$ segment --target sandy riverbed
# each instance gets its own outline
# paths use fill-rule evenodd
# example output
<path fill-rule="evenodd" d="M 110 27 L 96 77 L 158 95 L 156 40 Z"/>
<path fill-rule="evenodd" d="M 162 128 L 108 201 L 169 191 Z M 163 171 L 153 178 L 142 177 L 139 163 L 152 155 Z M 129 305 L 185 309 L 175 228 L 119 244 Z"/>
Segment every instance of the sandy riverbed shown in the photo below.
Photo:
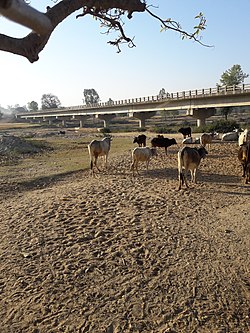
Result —
<path fill-rule="evenodd" d="M 92 178 L 88 171 L 78 172 L 44 188 L 32 189 L 9 193 L 1 200 L 0 219 L 0 297 L 0 333 L 92 332 L 97 333 L 191 332 L 210 333 L 238 332 L 245 333 L 250 331 L 250 277 L 249 273 L 250 261 L 249 251 L 250 239 L 250 186 L 242 183 L 240 166 L 237 160 L 237 143 L 216 143 L 212 147 L 207 158 L 202 161 L 197 184 L 177 192 L 177 149 L 170 147 L 168 157 L 163 155 L 151 161 L 148 175 L 142 168 L 141 175 L 133 178 L 129 170 L 130 160 L 129 152 L 111 159 L 109 171 Z"/>

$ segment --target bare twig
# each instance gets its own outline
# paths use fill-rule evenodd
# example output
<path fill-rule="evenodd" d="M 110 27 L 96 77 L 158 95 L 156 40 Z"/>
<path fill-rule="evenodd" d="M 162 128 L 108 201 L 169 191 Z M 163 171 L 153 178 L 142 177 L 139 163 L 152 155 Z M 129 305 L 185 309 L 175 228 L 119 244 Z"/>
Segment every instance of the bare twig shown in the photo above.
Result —
<path fill-rule="evenodd" d="M 129 47 L 135 47 L 135 45 L 132 39 L 126 36 L 124 30 L 120 21 L 121 21 L 121 17 L 124 13 L 124 11 L 120 11 L 117 13 L 113 13 L 102 10 L 101 9 L 97 10 L 96 8 L 92 9 L 92 8 L 85 7 L 84 9 L 83 7 L 83 13 L 76 16 L 76 18 L 82 17 L 88 14 L 93 16 L 97 18 L 101 21 L 102 25 L 103 26 L 107 28 L 106 35 L 107 33 L 108 35 L 111 30 L 117 30 L 120 32 L 121 36 L 120 36 L 114 41 L 110 41 L 108 42 L 109 44 L 117 47 L 118 51 L 118 53 L 121 52 L 120 45 L 122 43 L 128 43 Z"/>
<path fill-rule="evenodd" d="M 206 20 L 202 13 L 201 13 L 195 17 L 200 19 L 199 25 L 194 27 L 195 29 L 194 33 L 189 33 L 183 30 L 182 29 L 179 23 L 171 19 L 164 20 L 160 18 L 160 17 L 153 13 L 147 8 L 146 7 L 146 11 L 153 17 L 160 21 L 162 25 L 162 30 L 172 30 L 177 32 L 181 34 L 182 38 L 187 38 L 192 39 L 203 46 L 208 47 L 212 47 L 209 45 L 207 45 L 201 42 L 201 40 L 197 38 L 197 37 L 201 30 L 204 30 L 206 26 Z"/>

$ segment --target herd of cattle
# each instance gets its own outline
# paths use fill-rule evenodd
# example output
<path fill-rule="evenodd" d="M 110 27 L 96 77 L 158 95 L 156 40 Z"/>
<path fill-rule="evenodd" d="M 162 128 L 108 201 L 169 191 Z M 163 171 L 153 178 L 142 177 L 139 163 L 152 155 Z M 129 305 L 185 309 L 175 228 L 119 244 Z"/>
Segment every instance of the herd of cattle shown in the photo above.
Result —
<path fill-rule="evenodd" d="M 184 146 L 178 152 L 178 167 L 179 189 L 185 184 L 188 188 L 187 177 L 188 170 L 191 172 L 191 181 L 195 183 L 196 181 L 196 173 L 201 161 L 208 153 L 207 149 L 210 149 L 211 141 L 218 138 L 218 133 L 203 133 L 200 137 L 193 140 L 190 126 L 185 128 L 180 128 L 179 131 L 183 136 L 182 144 L 190 144 L 195 143 L 201 145 L 196 147 Z M 178 143 L 174 138 L 170 139 L 160 135 L 151 139 L 151 147 L 146 146 L 147 136 L 142 134 L 134 138 L 133 143 L 137 143 L 139 145 L 132 150 L 132 159 L 131 170 L 134 177 L 136 171 L 139 175 L 138 168 L 139 162 L 146 162 L 146 170 L 148 170 L 150 160 L 153 156 L 157 156 L 157 147 L 164 147 L 167 155 L 167 148 Z M 222 141 L 233 141 L 238 140 L 239 147 L 238 154 L 238 158 L 242 166 L 243 172 L 242 177 L 244 177 L 246 185 L 250 180 L 250 147 L 249 132 L 246 128 L 243 132 L 235 131 L 223 134 L 221 138 Z M 107 168 L 107 161 L 112 139 L 111 137 L 106 137 L 101 140 L 92 140 L 88 146 L 88 148 L 90 159 L 90 167 L 93 175 L 95 166 L 99 172 L 100 171 L 97 162 L 99 156 L 104 156 L 105 160 L 105 165 Z"/>

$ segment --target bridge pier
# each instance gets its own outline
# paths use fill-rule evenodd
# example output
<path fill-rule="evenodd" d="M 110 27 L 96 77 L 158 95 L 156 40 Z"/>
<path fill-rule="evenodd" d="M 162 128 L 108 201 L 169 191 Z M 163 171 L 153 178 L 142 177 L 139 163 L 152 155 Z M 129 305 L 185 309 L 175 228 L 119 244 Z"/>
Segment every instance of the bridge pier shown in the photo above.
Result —
<path fill-rule="evenodd" d="M 110 121 L 114 118 L 115 118 L 116 115 L 114 114 L 96 114 L 96 118 L 97 118 L 101 120 L 103 120 L 104 124 L 104 128 L 108 128 L 109 126 Z"/>
<path fill-rule="evenodd" d="M 72 118 L 69 116 L 56 116 L 56 119 L 61 121 L 61 123 L 62 127 L 66 127 L 66 121 L 68 121 Z"/>
<path fill-rule="evenodd" d="M 215 115 L 215 108 L 211 107 L 212 108 L 192 108 L 187 110 L 187 115 L 191 115 L 193 117 L 197 119 L 197 127 L 200 127 L 206 124 L 206 118 L 208 118 L 214 115 Z"/>
<path fill-rule="evenodd" d="M 40 123 L 43 121 L 41 119 L 37 118 L 32 118 L 28 119 L 26 118 L 25 120 L 30 122 L 33 123 Z"/>
<path fill-rule="evenodd" d="M 146 112 L 133 112 L 129 113 L 129 116 L 132 117 L 139 119 L 139 128 L 145 128 L 146 124 L 146 119 L 148 119 L 154 116 L 155 116 L 157 111 L 150 111 Z"/>
<path fill-rule="evenodd" d="M 48 122 L 49 125 L 52 125 L 53 123 L 53 118 L 51 117 L 43 117 L 43 121 L 46 122 Z"/>
<path fill-rule="evenodd" d="M 41 123 L 45 120 L 44 119 L 40 117 L 41 118 L 39 118 L 25 119 L 28 120 L 33 123 L 43 124 Z"/>
<path fill-rule="evenodd" d="M 73 115 L 72 118 L 74 120 L 78 120 L 79 122 L 79 127 L 82 128 L 85 120 L 89 117 L 88 116 L 84 116 L 80 115 L 79 116 L 77 115 Z"/>

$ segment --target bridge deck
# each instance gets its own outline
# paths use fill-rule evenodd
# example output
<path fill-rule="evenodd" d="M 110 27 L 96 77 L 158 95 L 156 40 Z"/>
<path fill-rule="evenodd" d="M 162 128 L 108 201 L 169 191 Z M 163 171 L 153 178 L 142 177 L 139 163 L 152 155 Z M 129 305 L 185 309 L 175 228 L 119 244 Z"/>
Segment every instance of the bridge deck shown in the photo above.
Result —
<path fill-rule="evenodd" d="M 250 105 L 250 84 L 245 84 L 240 86 L 220 87 L 194 90 L 172 93 L 168 93 L 164 96 L 151 96 L 139 98 L 135 98 L 118 101 L 99 103 L 88 105 L 82 105 L 67 107 L 52 109 L 41 110 L 34 112 L 17 113 L 17 118 L 30 119 L 28 118 L 55 117 L 79 116 L 114 113 L 116 114 L 123 113 L 149 112 L 159 110 L 174 110 L 198 108 L 206 108 L 232 106 L 243 106 Z"/>

